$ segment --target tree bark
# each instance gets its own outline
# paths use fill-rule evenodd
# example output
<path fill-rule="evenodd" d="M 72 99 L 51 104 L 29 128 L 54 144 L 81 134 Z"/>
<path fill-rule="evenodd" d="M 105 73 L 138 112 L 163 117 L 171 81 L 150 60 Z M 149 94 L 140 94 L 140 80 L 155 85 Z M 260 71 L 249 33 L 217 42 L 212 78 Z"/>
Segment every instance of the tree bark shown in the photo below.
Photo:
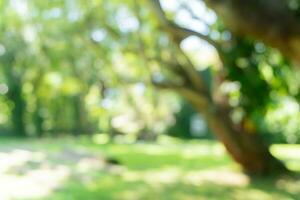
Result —
<path fill-rule="evenodd" d="M 268 175 L 279 174 L 288 172 L 287 168 L 277 159 L 270 153 L 268 146 L 264 144 L 260 137 L 259 133 L 252 131 L 246 129 L 241 126 L 235 126 L 232 121 L 230 117 L 230 109 L 210 103 L 206 102 L 204 104 L 203 98 L 197 98 L 196 94 L 195 96 L 183 94 L 193 105 L 197 110 L 199 112 L 204 115 L 206 121 L 209 127 L 214 134 L 224 145 L 226 149 L 234 160 L 241 165 L 244 171 L 250 175 L 266 176 Z"/>
<path fill-rule="evenodd" d="M 229 120 L 228 112 L 222 112 L 217 109 L 215 112 L 210 114 L 207 120 L 210 127 L 219 139 L 224 145 L 235 161 L 237 161 L 243 168 L 246 172 L 252 175 L 268 175 L 273 173 L 277 174 L 279 172 L 285 172 L 286 170 L 283 164 L 271 155 L 267 146 L 266 147 L 257 133 L 247 133 L 244 129 L 243 133 L 233 129 L 231 124 L 227 121 Z"/>

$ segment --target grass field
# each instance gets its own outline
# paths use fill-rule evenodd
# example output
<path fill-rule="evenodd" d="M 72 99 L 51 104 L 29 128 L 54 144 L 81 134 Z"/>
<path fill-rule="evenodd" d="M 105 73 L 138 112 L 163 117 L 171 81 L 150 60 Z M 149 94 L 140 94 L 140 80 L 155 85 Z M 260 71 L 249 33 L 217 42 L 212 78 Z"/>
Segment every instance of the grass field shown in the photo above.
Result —
<path fill-rule="evenodd" d="M 300 177 L 283 177 L 276 179 L 269 178 L 264 180 L 258 179 L 250 181 L 246 176 L 241 173 L 239 168 L 226 154 L 222 146 L 214 141 L 182 141 L 162 136 L 157 144 L 145 143 L 130 144 L 125 142 L 107 143 L 106 139 L 100 136 L 92 139 L 86 138 L 75 139 L 71 138 L 28 140 L 4 139 L 0 140 L 0 200 L 20 199 L 59 200 L 136 200 L 157 200 L 204 200 L 208 199 L 217 200 L 295 200 L 300 199 Z M 300 146 L 294 145 L 273 145 L 272 152 L 288 163 L 289 168 L 300 171 Z"/>

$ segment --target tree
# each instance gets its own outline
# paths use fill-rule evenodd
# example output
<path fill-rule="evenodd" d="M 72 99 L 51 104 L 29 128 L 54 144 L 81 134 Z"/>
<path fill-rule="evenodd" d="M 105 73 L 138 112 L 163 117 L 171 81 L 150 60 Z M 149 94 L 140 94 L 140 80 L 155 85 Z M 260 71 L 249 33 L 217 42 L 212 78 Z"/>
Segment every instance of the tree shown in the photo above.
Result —
<path fill-rule="evenodd" d="M 153 82 L 158 86 L 168 88 L 172 88 L 184 96 L 187 100 L 191 102 L 198 111 L 203 114 L 211 130 L 224 145 L 233 158 L 242 166 L 245 171 L 251 174 L 268 175 L 266 174 L 286 172 L 287 170 L 281 162 L 271 155 L 266 144 L 262 141 L 258 130 L 252 122 L 246 115 L 239 123 L 233 123 L 231 116 L 232 108 L 229 104 L 228 97 L 221 95 L 218 89 L 221 83 L 226 79 L 226 75 L 230 69 L 230 64 L 226 58 L 226 52 L 220 43 L 212 39 L 208 36 L 200 33 L 180 26 L 169 20 L 161 7 L 159 0 L 150 0 L 154 12 L 159 20 L 160 26 L 166 31 L 176 47 L 178 54 L 176 55 L 178 59 L 176 65 L 171 70 L 183 79 L 182 84 L 175 84 L 171 82 Z M 180 48 L 180 43 L 189 36 L 196 36 L 206 41 L 216 49 L 223 64 L 223 69 L 212 75 L 210 83 L 205 80 L 206 74 L 199 74 L 190 60 Z M 226 4 L 229 2 L 240 4 L 241 7 L 245 2 L 234 1 L 220 1 Z M 219 6 L 218 1 L 211 1 L 212 5 L 215 6 L 214 2 Z M 238 22 L 239 17 L 235 16 Z M 227 21 L 231 22 L 231 18 Z"/>

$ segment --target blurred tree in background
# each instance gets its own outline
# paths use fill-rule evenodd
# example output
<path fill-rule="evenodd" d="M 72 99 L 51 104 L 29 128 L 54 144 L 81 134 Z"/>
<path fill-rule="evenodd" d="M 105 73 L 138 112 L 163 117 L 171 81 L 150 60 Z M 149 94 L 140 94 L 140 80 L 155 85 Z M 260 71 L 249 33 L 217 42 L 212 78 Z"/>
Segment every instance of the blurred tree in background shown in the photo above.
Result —
<path fill-rule="evenodd" d="M 117 3 L 105 3 L 100 0 L 86 6 L 84 1 L 56 1 L 48 4 L 37 1 L 3 1 L 1 7 L 1 40 L 1 116 L 2 129 L 11 130 L 13 134 L 23 137 L 33 135 L 39 136 L 71 133 L 75 135 L 98 132 L 117 133 L 127 133 L 136 134 L 146 132 L 157 134 L 165 129 L 168 119 L 172 120 L 168 110 L 177 105 L 176 101 L 168 98 L 162 99 L 161 95 L 151 87 L 146 87 L 142 81 L 143 77 L 148 76 L 147 71 L 138 67 L 137 59 L 133 56 L 123 56 L 121 47 L 126 46 L 120 40 L 127 43 L 127 38 L 123 38 L 122 33 L 119 29 L 120 23 L 109 15 L 99 14 L 98 10 L 105 6 L 111 14 L 120 8 Z M 111 28 L 106 24 L 112 24 Z"/>
<path fill-rule="evenodd" d="M 105 133 L 112 139 L 119 136 L 129 137 L 135 140 L 154 140 L 162 133 L 184 138 L 212 138 L 211 133 L 221 140 L 231 155 L 248 173 L 259 174 L 279 173 L 287 169 L 269 153 L 268 145 L 275 142 L 284 142 L 295 143 L 299 142 L 299 89 L 300 85 L 299 70 L 290 67 L 297 64 L 298 56 L 297 37 L 297 1 L 289 1 L 283 5 L 281 0 L 271 1 L 253 3 L 235 0 L 213 1 L 182 0 L 174 1 L 142 0 L 111 1 L 95 0 L 88 2 L 81 0 L 58 0 L 49 2 L 34 0 L 2 0 L 0 6 L 0 121 L 1 132 L 21 137 L 34 136 L 56 136 L 66 134 L 78 135 L 82 134 Z M 215 11 L 210 10 L 205 3 Z M 271 32 L 265 34 L 265 29 Z"/>

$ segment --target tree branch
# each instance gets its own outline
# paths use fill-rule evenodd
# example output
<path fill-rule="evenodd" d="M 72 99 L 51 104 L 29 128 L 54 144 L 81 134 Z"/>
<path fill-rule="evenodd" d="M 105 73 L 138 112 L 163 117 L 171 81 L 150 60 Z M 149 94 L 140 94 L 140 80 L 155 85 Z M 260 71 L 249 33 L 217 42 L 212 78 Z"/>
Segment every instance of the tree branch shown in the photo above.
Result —
<path fill-rule="evenodd" d="M 181 8 L 187 11 L 191 17 L 192 19 L 197 20 L 204 24 L 208 27 L 210 26 L 207 22 L 198 16 L 196 14 L 191 8 L 191 7 L 188 6 L 187 3 L 183 3 L 185 4 L 181 4 Z"/>
<path fill-rule="evenodd" d="M 206 42 L 212 40 L 206 36 L 191 30 L 184 28 L 181 27 L 171 22 L 167 19 L 163 10 L 160 4 L 159 0 L 148 0 L 151 4 L 155 13 L 157 16 L 161 24 L 168 34 L 174 39 L 175 47 L 176 51 L 178 52 L 182 59 L 178 59 L 178 63 L 184 71 L 185 73 L 180 76 L 186 76 L 186 78 L 190 83 L 190 87 L 194 90 L 206 95 L 209 96 L 209 92 L 207 86 L 206 88 L 205 83 L 204 81 L 201 77 L 199 73 L 191 62 L 187 57 L 180 47 L 180 44 L 182 40 L 189 36 L 194 35 L 195 35 L 201 38 L 205 38 Z M 212 44 L 215 41 L 211 41 Z"/>
<path fill-rule="evenodd" d="M 163 81 L 164 82 L 159 82 L 152 80 L 152 84 L 158 88 L 161 89 L 170 89 L 175 90 L 180 93 L 180 94 L 199 108 L 202 108 L 203 110 L 212 105 L 209 105 L 211 102 L 207 94 L 198 92 L 199 91 L 194 91 L 193 89 L 186 87 L 183 85 L 179 85 L 174 83 Z"/>
<path fill-rule="evenodd" d="M 207 36 L 195 31 L 191 30 L 187 28 L 182 27 L 174 23 L 167 19 L 159 1 L 160 0 L 148 0 L 151 4 L 156 15 L 159 19 L 161 24 L 165 30 L 166 29 L 169 33 L 170 31 L 174 37 L 175 36 L 178 41 L 180 42 L 188 37 L 193 36 L 195 36 L 203 40 L 204 40 L 213 46 L 217 49 L 221 49 L 220 48 L 218 43 Z"/>

